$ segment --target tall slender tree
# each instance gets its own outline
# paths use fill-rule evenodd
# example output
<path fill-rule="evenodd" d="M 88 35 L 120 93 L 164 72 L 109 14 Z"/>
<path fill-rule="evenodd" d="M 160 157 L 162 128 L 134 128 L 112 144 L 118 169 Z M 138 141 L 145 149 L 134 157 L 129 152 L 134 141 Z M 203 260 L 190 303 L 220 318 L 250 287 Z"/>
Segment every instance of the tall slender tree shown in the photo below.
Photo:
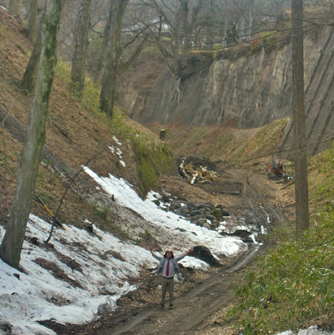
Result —
<path fill-rule="evenodd" d="M 178 77 L 180 72 L 187 64 L 187 63 L 195 32 L 200 20 L 199 19 L 201 11 L 210 4 L 210 0 L 198 0 L 194 1 L 186 0 L 172 0 L 168 2 L 167 1 L 149 0 L 141 0 L 141 3 L 156 12 L 156 16 L 160 17 L 164 24 L 168 26 L 171 34 L 170 43 L 167 44 L 162 38 L 162 30 L 158 29 L 155 34 L 157 43 L 163 56 L 166 60 L 169 67 L 174 75 Z"/>
<path fill-rule="evenodd" d="M 72 67 L 71 74 L 72 86 L 75 91 L 80 95 L 82 94 L 84 87 L 86 68 L 85 64 L 86 60 L 87 50 L 89 42 L 88 36 L 90 23 L 90 16 L 91 0 L 82 0 L 81 4 L 77 18 L 75 30 L 74 47 L 74 51 L 72 59 Z"/>
<path fill-rule="evenodd" d="M 31 107 L 29 114 L 25 140 L 18 164 L 18 172 L 16 188 L 12 205 L 10 212 L 10 217 L 6 227 L 6 232 L 0 247 L 0 257 L 6 262 L 13 267 L 18 268 L 19 264 L 22 247 L 24 241 L 26 228 L 31 208 L 42 150 L 46 138 L 45 127 L 47 117 L 49 98 L 57 60 L 57 34 L 59 27 L 60 17 L 62 6 L 64 0 L 46 0 L 45 5 L 45 21 L 42 32 L 42 49 L 38 74 L 36 80 L 36 85 Z"/>
<path fill-rule="evenodd" d="M 40 18 L 38 26 L 39 28 L 35 37 L 35 41 L 31 55 L 23 76 L 20 83 L 21 88 L 28 94 L 32 93 L 35 87 L 35 83 L 39 65 L 40 61 L 40 56 L 42 48 L 42 31 L 44 23 L 45 17 L 45 13 L 43 12 Z"/>
<path fill-rule="evenodd" d="M 295 157 L 295 181 L 296 219 L 296 231 L 298 236 L 300 236 L 304 230 L 309 227 L 308 185 L 306 131 L 305 101 L 304 84 L 304 64 L 303 41 L 303 0 L 292 0 L 292 96 L 293 118 Z"/>
<path fill-rule="evenodd" d="M 111 15 L 111 21 L 107 51 L 106 62 L 101 82 L 100 101 L 100 105 L 101 111 L 105 112 L 110 117 L 112 117 L 115 103 L 116 96 L 117 78 L 128 69 L 128 68 L 137 58 L 142 50 L 150 34 L 146 34 L 146 35 L 136 49 L 128 59 L 123 59 L 123 51 L 137 39 L 137 38 L 143 34 L 140 32 L 131 40 L 123 45 L 121 43 L 121 33 L 124 14 L 129 0 L 111 0 L 111 7 L 110 11 Z"/>
<path fill-rule="evenodd" d="M 107 55 L 108 54 L 104 51 L 108 49 L 108 43 L 110 38 L 111 28 L 112 13 L 113 9 L 113 5 L 112 2 L 109 8 L 109 11 L 104 29 L 102 47 L 103 53 L 102 51 L 99 60 L 98 68 L 97 73 L 95 78 L 96 82 L 100 83 L 102 79 L 102 76 L 104 71 Z"/>
<path fill-rule="evenodd" d="M 32 43 L 35 43 L 36 37 L 38 20 L 37 16 L 38 4 L 38 0 L 30 0 L 29 3 L 28 18 L 27 16 L 28 22 L 28 33 Z"/>

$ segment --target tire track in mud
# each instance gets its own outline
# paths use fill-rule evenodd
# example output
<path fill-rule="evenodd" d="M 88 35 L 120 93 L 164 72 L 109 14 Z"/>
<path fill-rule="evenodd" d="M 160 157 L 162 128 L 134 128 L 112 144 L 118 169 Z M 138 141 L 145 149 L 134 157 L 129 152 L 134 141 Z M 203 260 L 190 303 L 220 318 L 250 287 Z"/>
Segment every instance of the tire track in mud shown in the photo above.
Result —
<path fill-rule="evenodd" d="M 175 299 L 175 309 L 171 310 L 167 309 L 161 310 L 158 304 L 135 311 L 126 317 L 123 316 L 117 320 L 113 320 L 113 325 L 109 328 L 103 331 L 99 330 L 99 335 L 105 335 L 109 334 L 118 335 L 131 334 L 136 335 L 171 334 L 193 334 L 197 329 L 206 319 L 229 303 L 234 297 L 234 286 L 245 266 L 254 260 L 259 250 L 259 245 L 254 245 L 233 264 L 228 267 L 220 269 L 209 278 L 196 286 L 196 287 L 179 298 Z"/>
<path fill-rule="evenodd" d="M 258 254 L 263 252 L 267 245 L 261 246 L 257 244 L 253 244 L 242 256 L 231 265 L 220 269 L 216 272 L 212 273 L 208 279 L 200 283 L 194 288 L 175 300 L 175 309 L 170 310 L 168 309 L 161 310 L 158 303 L 140 309 L 129 311 L 121 316 L 110 321 L 108 328 L 101 329 L 95 334 L 104 335 L 110 334 L 117 335 L 147 335 L 160 334 L 181 335 L 196 334 L 200 326 L 211 316 L 216 312 L 225 307 L 234 299 L 234 287 L 248 267 Z M 232 180 L 236 180 L 243 184 L 243 193 L 238 198 L 243 200 L 244 209 L 252 211 L 258 217 L 259 223 L 270 229 L 286 218 L 282 210 L 277 204 L 272 192 L 263 191 L 263 182 L 266 183 L 264 178 L 260 183 L 258 178 L 250 178 L 247 171 L 233 171 L 230 176 Z M 269 189 L 271 184 L 268 182 Z"/>

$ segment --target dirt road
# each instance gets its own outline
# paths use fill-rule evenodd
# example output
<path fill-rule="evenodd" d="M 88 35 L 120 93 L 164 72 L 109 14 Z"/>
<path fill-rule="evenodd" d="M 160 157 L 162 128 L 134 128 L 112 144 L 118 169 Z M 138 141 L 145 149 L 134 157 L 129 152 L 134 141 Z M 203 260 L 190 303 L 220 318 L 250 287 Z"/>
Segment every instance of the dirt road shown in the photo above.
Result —
<path fill-rule="evenodd" d="M 129 334 L 138 335 L 169 334 L 177 335 L 188 334 L 221 334 L 228 335 L 233 333 L 220 333 L 222 325 L 213 323 L 210 327 L 210 332 L 203 332 L 202 325 L 216 312 L 227 306 L 234 298 L 234 286 L 246 270 L 249 264 L 264 247 L 257 244 L 251 244 L 249 250 L 227 267 L 213 269 L 202 277 L 184 268 L 185 279 L 176 285 L 175 300 L 175 308 L 171 310 L 166 308 L 162 311 L 159 307 L 160 293 L 158 286 L 161 280 L 159 276 L 152 276 L 149 269 L 145 269 L 140 278 L 136 278 L 132 284 L 137 284 L 138 289 L 119 299 L 116 311 L 106 313 L 97 320 L 86 325 L 62 325 L 49 322 L 44 323 L 59 334 L 96 335 L 114 335 Z M 287 213 L 286 206 L 291 206 L 289 195 L 287 190 L 282 191 L 280 185 L 268 180 L 264 174 L 251 174 L 247 171 L 230 170 L 221 174 L 220 184 L 214 184 L 199 189 L 185 183 L 180 179 L 162 181 L 163 188 L 170 193 L 195 201 L 201 201 L 205 199 L 214 203 L 223 203 L 229 211 L 235 214 L 246 213 L 251 214 L 250 219 L 255 218 L 259 224 L 269 229 L 278 224 L 287 217 L 283 212 Z M 240 194 L 231 189 L 231 185 L 237 185 Z M 232 196 L 228 191 L 230 186 Z"/>
<path fill-rule="evenodd" d="M 160 309 L 158 304 L 137 310 L 113 320 L 109 328 L 95 334 L 105 335 L 114 335 L 129 334 L 139 335 L 168 334 L 172 335 L 179 334 L 195 334 L 201 324 L 209 317 L 223 307 L 227 305 L 234 298 L 233 288 L 242 271 L 243 267 L 253 260 L 256 255 L 258 250 L 258 246 L 253 246 L 243 257 L 234 264 L 225 269 L 221 269 L 211 276 L 209 279 L 199 283 L 196 287 L 175 301 L 175 308 L 171 310 L 166 307 L 164 310 Z"/>
<path fill-rule="evenodd" d="M 246 254 L 242 255 L 235 263 L 226 268 L 220 269 L 212 274 L 208 279 L 197 283 L 195 287 L 175 301 L 175 309 L 160 309 L 158 303 L 139 309 L 135 309 L 112 320 L 107 328 L 100 330 L 94 334 L 105 335 L 109 334 L 118 335 L 125 334 L 142 335 L 165 334 L 175 335 L 192 334 L 204 334 L 198 329 L 208 318 L 231 302 L 234 297 L 234 287 L 249 264 L 264 247 L 253 245 Z M 215 197 L 217 201 L 230 201 L 230 209 L 238 211 L 251 211 L 268 229 L 286 218 L 283 207 L 289 203 L 287 194 L 280 191 L 281 186 L 268 180 L 264 175 L 249 175 L 248 171 L 233 171 L 225 172 L 225 178 L 221 178 L 221 185 L 216 184 L 211 189 L 205 188 L 206 196 Z M 225 193 L 217 195 L 216 190 L 223 187 L 225 182 L 242 184 L 242 194 L 238 196 L 231 196 Z M 179 190 L 183 188 L 174 183 L 169 183 Z M 191 190 L 187 188 L 182 191 L 191 195 Z M 197 191 L 195 196 L 200 195 Z"/>

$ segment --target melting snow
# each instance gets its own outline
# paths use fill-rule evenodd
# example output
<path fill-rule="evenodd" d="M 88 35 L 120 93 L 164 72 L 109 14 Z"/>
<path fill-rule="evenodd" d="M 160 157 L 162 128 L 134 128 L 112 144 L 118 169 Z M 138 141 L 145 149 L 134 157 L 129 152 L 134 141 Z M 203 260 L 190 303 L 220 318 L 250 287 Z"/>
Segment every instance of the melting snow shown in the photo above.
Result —
<path fill-rule="evenodd" d="M 121 241 L 111 234 L 94 227 L 95 234 L 65 224 L 66 231 L 59 229 L 55 230 L 49 248 L 43 247 L 43 243 L 34 244 L 32 238 L 37 238 L 39 242 L 46 241 L 52 225 L 31 214 L 27 227 L 26 239 L 23 245 L 20 265 L 24 272 L 19 272 L 0 260 L 0 324 L 10 323 L 13 327 L 12 332 L 16 334 L 55 334 L 53 331 L 40 325 L 37 321 L 51 319 L 60 323 L 71 323 L 82 324 L 97 317 L 99 307 L 104 306 L 112 310 L 116 308 L 116 301 L 122 295 L 136 288 L 127 282 L 127 278 L 137 276 L 142 266 L 155 267 L 157 262 L 148 251 L 141 247 Z M 116 178 L 111 175 L 107 178 L 101 178 L 89 169 L 84 169 L 109 195 L 114 195 L 118 204 L 130 208 L 142 216 L 156 229 L 153 234 L 157 233 L 157 238 L 163 248 L 172 246 L 176 251 L 176 255 L 196 245 L 205 245 L 216 255 L 232 256 L 246 249 L 246 245 L 239 238 L 223 237 L 217 232 L 197 226 L 175 214 L 165 212 L 151 201 L 154 197 L 153 191 L 144 202 L 125 180 Z M 187 256 L 181 262 L 184 266 L 204 270 L 208 268 L 206 262 Z M 47 270 L 35 262 L 36 258 L 55 265 L 68 280 L 56 279 L 52 270 Z M 0 225 L 0 243 L 5 232 L 4 228 Z M 76 266 L 72 266 L 63 259 L 72 260 Z"/>

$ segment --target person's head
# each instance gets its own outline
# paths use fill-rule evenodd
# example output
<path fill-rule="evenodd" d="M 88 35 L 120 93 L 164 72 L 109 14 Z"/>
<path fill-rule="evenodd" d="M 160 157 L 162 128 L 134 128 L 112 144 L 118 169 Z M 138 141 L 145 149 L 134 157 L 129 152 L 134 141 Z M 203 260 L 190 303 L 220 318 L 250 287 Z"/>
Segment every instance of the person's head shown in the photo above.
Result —
<path fill-rule="evenodd" d="M 169 258 L 174 258 L 173 251 L 169 249 L 170 250 L 166 250 L 164 257 Z"/>

